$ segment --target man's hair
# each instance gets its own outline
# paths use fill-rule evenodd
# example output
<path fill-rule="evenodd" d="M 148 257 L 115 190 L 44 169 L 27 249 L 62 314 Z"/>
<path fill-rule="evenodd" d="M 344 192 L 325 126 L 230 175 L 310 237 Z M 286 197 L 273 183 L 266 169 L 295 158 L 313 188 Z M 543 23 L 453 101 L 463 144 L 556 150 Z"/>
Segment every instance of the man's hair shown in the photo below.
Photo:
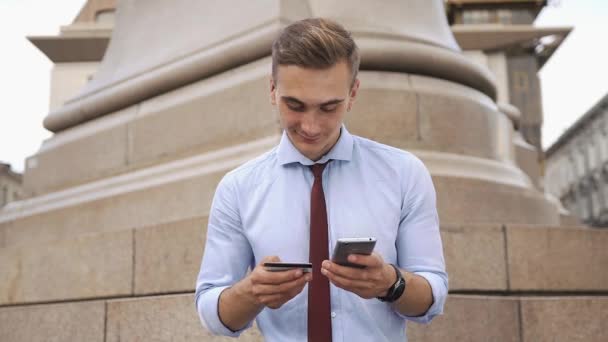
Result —
<path fill-rule="evenodd" d="M 323 69 L 329 68 L 339 62 L 344 61 L 349 65 L 352 76 L 352 83 L 356 78 L 359 68 L 360 59 L 358 48 L 351 35 L 343 26 L 331 20 L 320 18 L 311 18 L 295 22 L 284 28 L 272 45 L 272 75 L 276 82 L 277 70 L 279 65 L 294 65 L 306 68 Z"/>

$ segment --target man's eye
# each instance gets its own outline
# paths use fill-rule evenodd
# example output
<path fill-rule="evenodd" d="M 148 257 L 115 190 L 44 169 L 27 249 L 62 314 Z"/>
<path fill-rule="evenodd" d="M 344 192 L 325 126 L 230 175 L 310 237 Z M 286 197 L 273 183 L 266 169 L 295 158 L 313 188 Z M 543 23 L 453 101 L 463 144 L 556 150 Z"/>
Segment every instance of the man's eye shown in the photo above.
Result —
<path fill-rule="evenodd" d="M 295 111 L 300 112 L 304 111 L 304 106 L 295 104 L 287 104 L 287 107 L 291 110 Z"/>
<path fill-rule="evenodd" d="M 333 105 L 331 106 L 327 106 L 321 107 L 321 110 L 324 112 L 333 112 L 337 109 L 337 105 Z"/>

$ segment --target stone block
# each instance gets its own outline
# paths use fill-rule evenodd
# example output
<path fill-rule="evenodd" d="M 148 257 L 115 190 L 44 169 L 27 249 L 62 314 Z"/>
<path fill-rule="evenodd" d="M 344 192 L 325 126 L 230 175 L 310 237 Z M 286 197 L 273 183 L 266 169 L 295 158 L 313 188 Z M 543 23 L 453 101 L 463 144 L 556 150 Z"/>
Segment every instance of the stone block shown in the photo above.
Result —
<path fill-rule="evenodd" d="M 119 174 L 229 146 L 245 143 L 275 134 L 279 131 L 278 119 L 269 99 L 270 57 L 259 60 L 208 78 L 193 83 L 144 101 L 138 104 L 57 133 L 44 143 L 40 151 L 28 159 L 24 182 L 27 190 L 36 196 L 113 175 Z"/>
<path fill-rule="evenodd" d="M 56 134 L 44 143 L 40 151 L 35 155 L 28 158 L 24 175 L 24 189 L 33 195 L 38 195 L 61 189 L 119 173 L 127 167 L 128 159 L 128 136 L 126 118 L 133 117 L 137 106 L 133 106 L 115 113 L 111 115 Z"/>
<path fill-rule="evenodd" d="M 5 240 L 6 246 L 32 245 L 61 240 L 70 239 L 81 234 L 95 232 L 107 232 L 154 225 L 186 218 L 206 216 L 210 208 L 215 188 L 228 169 L 181 178 L 177 178 L 173 181 L 165 182 L 151 181 L 152 185 L 137 191 L 122 191 L 115 195 L 100 199 L 20 218 L 5 228 Z M 133 184 L 126 184 L 125 187 L 129 187 Z"/>
<path fill-rule="evenodd" d="M 569 226 L 574 227 L 583 225 L 579 218 L 574 215 L 568 213 L 566 214 L 560 214 L 560 225 L 563 226 Z"/>
<path fill-rule="evenodd" d="M 12 307 L 0 307 L 0 341 L 13 342 L 56 342 L 73 341 L 104 342 L 105 303 L 101 300 L 91 302 L 82 302 Z"/>
<path fill-rule="evenodd" d="M 0 273 L 0 304 L 7 304 L 101 297 L 127 295 L 132 294 L 133 231 L 127 231 L 118 233 L 83 236 L 77 239 L 41 245 L 34 247 L 7 247 L 0 250 L 0 269 L 9 271 Z"/>
<path fill-rule="evenodd" d="M 107 308 L 107 319 L 106 342 L 133 341 L 171 341 L 175 342 L 198 341 L 221 342 L 234 341 L 234 338 L 214 336 L 204 329 L 196 312 L 193 293 L 182 295 L 169 295 L 157 297 L 144 297 L 129 299 L 108 301 Z M 241 335 L 238 341 L 259 342 L 263 340 L 258 330 L 254 328 L 248 330 Z"/>
<path fill-rule="evenodd" d="M 521 318 L 523 334 L 523 341 L 584 342 L 599 342 L 608 341 L 608 298 L 604 296 L 599 297 L 587 297 L 521 298 Z M 585 265 L 580 265 L 582 269 Z"/>
<path fill-rule="evenodd" d="M 10 226 L 11 225 L 11 221 L 7 221 L 9 222 L 0 223 L 0 248 L 2 248 L 6 246 L 6 228 Z"/>
<path fill-rule="evenodd" d="M 608 231 L 604 230 L 588 228 L 525 226 L 508 226 L 507 230 L 508 262 L 511 290 L 575 291 L 608 291 Z"/>
<path fill-rule="evenodd" d="M 498 225 L 488 225 L 478 226 L 464 225 L 460 226 L 454 225 L 442 225 L 441 234 L 444 247 L 444 256 L 450 283 L 450 290 L 454 291 L 463 290 L 478 290 L 499 291 L 507 289 L 507 281 L 504 233 L 502 227 Z"/>
<path fill-rule="evenodd" d="M 0 305 L 4 304 L 8 304 L 12 302 L 17 298 L 17 294 L 21 291 L 19 288 L 22 284 L 23 261 L 22 260 L 21 251 L 16 248 L 11 248 L 1 247 L 0 252 Z"/>
<path fill-rule="evenodd" d="M 559 225 L 559 216 L 556 207 L 545 199 L 541 194 L 528 189 L 492 182 L 459 177 L 433 176 L 433 180 L 437 194 L 437 207 L 441 221 L 447 224 L 490 223 L 540 224 L 553 225 Z"/>
<path fill-rule="evenodd" d="M 409 75 L 401 73 L 369 71 L 361 71 L 358 76 L 361 82 L 361 86 L 358 92 L 352 111 L 345 116 L 345 122 L 350 132 L 382 143 L 401 148 L 406 148 L 413 145 L 418 140 L 417 121 L 417 100 L 410 84 Z"/>
<path fill-rule="evenodd" d="M 131 124 L 132 140 L 132 163 L 139 165 L 154 163 L 247 142 L 274 134 L 279 131 L 277 117 L 270 103 L 269 88 L 270 58 L 263 59 L 158 96 L 142 102 L 137 118 Z"/>
<path fill-rule="evenodd" d="M 408 323 L 407 331 L 409 341 L 425 341 L 429 342 L 440 341 L 483 341 L 520 342 L 519 336 L 520 326 L 518 312 L 518 300 L 513 298 L 484 296 L 450 295 L 446 303 L 444 315 L 436 317 L 430 325 L 421 325 L 413 323 Z M 529 340 L 533 342 L 542 340 Z"/>
<path fill-rule="evenodd" d="M 188 219 L 135 230 L 135 295 L 184 291 L 194 291 L 195 283 L 203 254 L 207 225 L 207 217 Z"/>
<path fill-rule="evenodd" d="M 500 114 L 495 105 L 488 97 L 479 92 L 465 86 L 443 80 L 423 76 L 411 75 L 410 77 L 413 89 L 418 99 L 418 117 L 419 143 L 414 147 L 421 149 L 460 154 L 492 159 L 499 159 L 498 150 L 496 139 L 498 124 L 497 119 Z"/>
<path fill-rule="evenodd" d="M 531 145 L 524 141 L 519 132 L 515 134 L 519 135 L 514 139 L 516 159 L 517 164 L 530 178 L 535 185 L 540 189 L 541 187 L 541 168 L 539 160 L 539 156 L 538 152 L 535 147 Z"/>

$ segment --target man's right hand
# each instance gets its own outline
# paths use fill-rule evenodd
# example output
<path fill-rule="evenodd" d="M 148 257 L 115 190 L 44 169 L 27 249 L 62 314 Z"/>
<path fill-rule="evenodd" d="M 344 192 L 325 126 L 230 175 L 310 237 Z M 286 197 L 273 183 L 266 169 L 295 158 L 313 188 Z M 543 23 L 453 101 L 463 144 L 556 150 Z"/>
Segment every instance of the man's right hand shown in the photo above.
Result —
<path fill-rule="evenodd" d="M 280 262 L 279 256 L 271 256 L 263 259 L 245 279 L 246 289 L 248 294 L 255 302 L 270 308 L 275 309 L 279 308 L 300 293 L 303 289 L 307 282 L 312 280 L 312 273 L 304 273 L 299 269 L 277 272 L 273 272 L 266 270 L 263 264 L 267 262 Z"/>
<path fill-rule="evenodd" d="M 254 319 L 265 306 L 274 309 L 279 308 L 300 293 L 303 289 L 307 282 L 312 280 L 312 273 L 303 273 L 301 269 L 277 272 L 271 272 L 266 270 L 263 265 L 266 262 L 280 262 L 279 257 L 274 256 L 264 258 L 260 264 L 255 267 L 253 271 L 240 281 L 221 293 L 219 300 L 219 316 L 224 325 L 233 331 L 241 330 L 246 324 Z"/>

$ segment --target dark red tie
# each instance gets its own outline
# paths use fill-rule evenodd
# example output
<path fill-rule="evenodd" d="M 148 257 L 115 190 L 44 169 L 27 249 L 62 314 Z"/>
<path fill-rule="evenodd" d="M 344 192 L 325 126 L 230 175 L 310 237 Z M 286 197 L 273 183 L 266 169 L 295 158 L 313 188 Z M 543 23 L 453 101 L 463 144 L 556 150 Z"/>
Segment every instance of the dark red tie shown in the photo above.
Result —
<path fill-rule="evenodd" d="M 314 181 L 311 193 L 310 239 L 310 246 L 309 255 L 310 261 L 313 265 L 313 280 L 308 286 L 308 342 L 331 342 L 332 336 L 330 309 L 330 288 L 328 278 L 321 274 L 321 263 L 328 258 L 328 226 L 326 206 L 322 183 L 322 174 L 326 164 L 315 164 L 311 166 L 314 176 Z"/>

